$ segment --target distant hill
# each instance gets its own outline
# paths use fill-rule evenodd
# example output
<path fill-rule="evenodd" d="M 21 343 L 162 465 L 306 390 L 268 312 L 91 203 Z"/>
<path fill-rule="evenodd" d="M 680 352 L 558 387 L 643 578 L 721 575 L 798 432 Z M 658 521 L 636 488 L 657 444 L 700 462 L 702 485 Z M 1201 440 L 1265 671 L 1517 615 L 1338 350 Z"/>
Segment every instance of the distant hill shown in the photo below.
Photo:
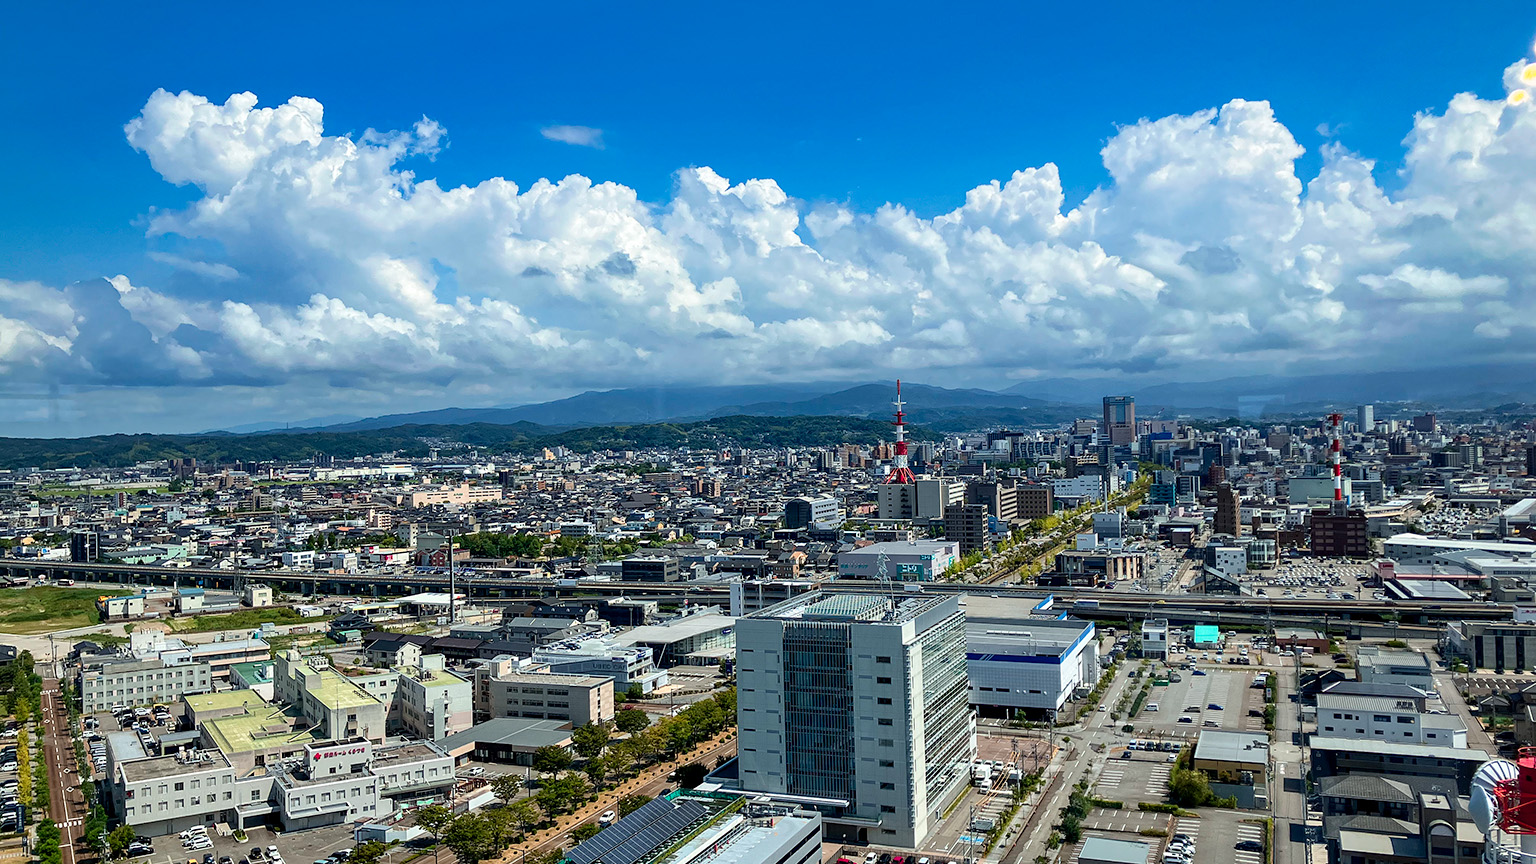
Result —
<path fill-rule="evenodd" d="M 338 425 L 323 427 L 328 431 L 356 431 L 388 428 L 408 424 L 453 424 L 476 423 L 506 424 L 528 422 L 557 427 L 593 425 L 650 423 L 681 419 L 700 419 L 724 414 L 718 410 L 721 406 L 771 400 L 805 400 L 845 385 L 823 384 L 748 385 L 743 386 L 638 388 L 587 392 L 561 400 L 510 407 L 484 408 L 452 408 L 403 414 L 386 415 Z"/>
<path fill-rule="evenodd" d="M 511 407 L 481 408 L 451 408 L 383 416 L 316 428 L 285 428 L 284 433 L 317 431 L 352 432 L 412 425 L 512 424 L 524 421 L 558 429 L 584 426 L 696 421 L 736 415 L 789 417 L 818 416 L 887 417 L 893 412 L 894 382 L 855 385 L 819 384 L 756 385 L 735 387 L 666 387 L 587 392 L 562 400 Z M 1003 409 L 1021 412 L 1008 422 L 1037 425 L 1061 422 L 1082 414 L 1081 406 L 1063 406 L 1023 396 L 980 389 L 954 389 L 918 384 L 902 385 L 914 422 L 941 422 L 983 410 Z"/>
<path fill-rule="evenodd" d="M 788 418 L 729 416 L 694 422 L 584 427 L 562 430 L 531 424 L 410 424 L 380 430 L 285 432 L 245 435 L 110 435 L 71 439 L 0 438 L 0 468 L 122 467 L 140 462 L 192 457 L 209 464 L 232 461 L 301 461 L 317 454 L 348 458 L 392 452 L 402 457 L 426 456 L 430 441 L 457 441 L 499 452 L 529 452 L 560 445 L 577 452 L 624 449 L 753 447 L 758 448 L 825 447 L 843 443 L 873 444 L 891 438 L 888 422 L 852 417 L 792 417 Z M 938 433 L 917 425 L 908 429 L 912 440 L 938 440 Z"/>
<path fill-rule="evenodd" d="M 1135 395 L 1140 416 L 1144 406 L 1163 406 L 1224 416 L 1257 416 L 1263 413 L 1280 414 L 1363 403 L 1398 402 L 1424 402 L 1448 408 L 1484 408 L 1500 404 L 1536 401 L 1536 367 L 1520 364 L 1484 364 L 1469 366 L 1381 372 L 1344 372 L 1301 376 L 1269 375 L 1235 377 L 1199 382 L 1139 383 L 1123 378 L 1061 378 L 1022 382 L 1004 392 L 1041 399 L 1094 404 L 1105 395 Z"/>

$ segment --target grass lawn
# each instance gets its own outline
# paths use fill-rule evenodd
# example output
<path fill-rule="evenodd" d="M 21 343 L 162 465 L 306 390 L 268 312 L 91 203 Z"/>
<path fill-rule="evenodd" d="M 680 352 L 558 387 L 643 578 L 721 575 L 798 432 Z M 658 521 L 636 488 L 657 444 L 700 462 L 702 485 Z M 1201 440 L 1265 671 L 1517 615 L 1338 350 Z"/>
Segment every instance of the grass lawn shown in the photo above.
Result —
<path fill-rule="evenodd" d="M 169 492 L 167 487 L 144 488 L 86 487 L 48 487 L 44 486 L 34 491 L 37 496 L 43 498 L 53 497 L 62 498 L 101 497 L 110 497 L 119 492 L 126 492 L 130 499 L 130 504 L 139 491 L 146 491 L 157 495 Z"/>
<path fill-rule="evenodd" d="M 44 586 L 0 590 L 0 631 L 16 634 L 36 634 L 87 626 L 98 623 L 95 600 L 102 595 L 119 595 L 127 592 L 90 588 L 66 588 Z"/>
<path fill-rule="evenodd" d="M 325 618 L 304 618 L 291 608 L 283 607 L 267 607 L 226 613 L 176 618 L 169 620 L 172 629 L 178 632 L 205 632 L 236 629 L 253 630 L 268 622 L 280 625 L 304 623 L 320 624 L 325 622 Z"/>

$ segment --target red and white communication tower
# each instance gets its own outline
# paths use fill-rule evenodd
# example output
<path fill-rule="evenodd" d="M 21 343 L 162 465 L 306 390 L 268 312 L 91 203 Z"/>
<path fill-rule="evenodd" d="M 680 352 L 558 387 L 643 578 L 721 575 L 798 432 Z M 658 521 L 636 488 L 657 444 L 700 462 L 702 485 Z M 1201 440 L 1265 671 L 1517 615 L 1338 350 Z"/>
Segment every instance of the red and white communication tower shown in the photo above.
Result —
<path fill-rule="evenodd" d="M 1332 428 L 1332 438 L 1330 448 L 1330 460 L 1332 470 L 1335 506 L 1341 506 L 1344 500 L 1343 492 L 1341 458 L 1342 452 L 1342 436 L 1341 432 L 1342 416 L 1339 412 L 1328 415 L 1328 420 Z"/>
<path fill-rule="evenodd" d="M 1495 759 L 1483 764 L 1475 773 L 1471 781 L 1470 811 L 1474 823 L 1485 836 L 1485 848 L 1482 860 L 1491 864 L 1522 864 L 1536 858 L 1536 750 L 1521 747 L 1515 761 Z"/>
<path fill-rule="evenodd" d="M 908 451 L 905 439 L 903 403 L 900 392 L 900 379 L 896 383 L 896 399 L 894 404 L 896 408 L 894 425 L 895 429 L 895 453 L 892 468 L 884 482 L 888 484 L 908 484 L 915 483 L 915 476 L 908 465 Z"/>

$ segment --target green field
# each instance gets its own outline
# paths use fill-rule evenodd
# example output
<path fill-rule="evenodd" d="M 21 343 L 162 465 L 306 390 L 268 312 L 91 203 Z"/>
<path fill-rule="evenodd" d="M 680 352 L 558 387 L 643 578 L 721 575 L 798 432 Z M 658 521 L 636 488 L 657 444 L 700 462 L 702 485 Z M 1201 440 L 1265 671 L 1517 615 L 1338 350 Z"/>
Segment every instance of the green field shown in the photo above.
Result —
<path fill-rule="evenodd" d="M 121 594 L 126 592 L 86 588 L 63 588 L 46 586 L 0 590 L 0 632 L 28 635 L 87 626 L 98 623 L 95 601 L 100 596 Z"/>
<path fill-rule="evenodd" d="M 282 607 L 243 610 L 235 612 L 176 618 L 169 621 L 172 629 L 178 632 L 207 632 L 225 630 L 255 630 L 265 623 L 284 625 L 303 623 L 319 624 L 325 622 L 326 618 L 304 618 L 291 608 Z"/>
<path fill-rule="evenodd" d="M 34 490 L 33 494 L 41 498 L 57 497 L 66 498 L 93 497 L 110 497 L 119 492 L 126 492 L 131 499 L 141 491 L 146 491 L 152 494 L 163 494 L 168 491 L 168 487 L 158 487 L 151 489 L 105 487 L 72 487 L 44 486 Z"/>

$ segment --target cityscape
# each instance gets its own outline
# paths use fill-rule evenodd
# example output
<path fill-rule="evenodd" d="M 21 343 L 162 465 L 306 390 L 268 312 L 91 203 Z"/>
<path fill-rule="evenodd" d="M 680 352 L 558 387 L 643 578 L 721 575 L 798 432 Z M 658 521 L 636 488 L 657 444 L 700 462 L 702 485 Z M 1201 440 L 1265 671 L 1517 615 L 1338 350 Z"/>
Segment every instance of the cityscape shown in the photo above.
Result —
<path fill-rule="evenodd" d="M 1536 16 L 1524 9 L 1226 8 L 642 8 L 602 2 L 583 7 L 357 7 L 18 9 L 1 40 L 15 203 L 0 216 L 0 864 L 1536 864 L 1536 246 Z"/>

